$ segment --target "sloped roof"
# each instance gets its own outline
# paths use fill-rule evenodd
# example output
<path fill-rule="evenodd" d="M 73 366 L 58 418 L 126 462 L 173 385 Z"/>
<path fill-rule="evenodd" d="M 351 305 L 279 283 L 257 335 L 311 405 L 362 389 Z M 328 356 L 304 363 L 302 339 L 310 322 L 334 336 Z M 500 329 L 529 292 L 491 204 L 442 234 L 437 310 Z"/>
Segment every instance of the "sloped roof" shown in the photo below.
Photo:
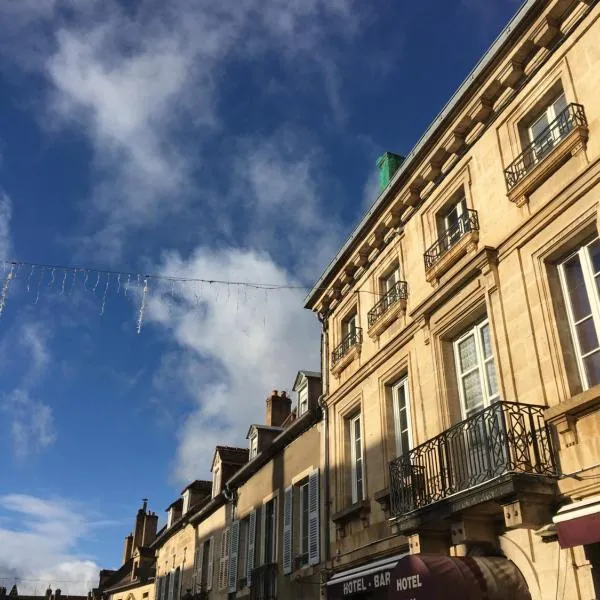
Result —
<path fill-rule="evenodd" d="M 210 493 L 212 490 L 212 482 L 204 480 L 195 480 L 186 486 L 181 492 L 182 494 L 189 489 L 191 489 L 194 491 L 206 491 Z"/>
<path fill-rule="evenodd" d="M 312 379 L 321 379 L 321 372 L 302 370 L 298 371 L 298 372 L 293 385 L 293 391 L 297 391 L 297 386 L 299 385 L 303 378 Z"/>
<path fill-rule="evenodd" d="M 218 453 L 223 463 L 244 465 L 248 461 L 249 453 L 249 448 L 241 448 L 225 446 L 217 446 L 215 450 L 215 458 Z M 214 457 L 213 459 L 213 465 L 214 463 Z"/>

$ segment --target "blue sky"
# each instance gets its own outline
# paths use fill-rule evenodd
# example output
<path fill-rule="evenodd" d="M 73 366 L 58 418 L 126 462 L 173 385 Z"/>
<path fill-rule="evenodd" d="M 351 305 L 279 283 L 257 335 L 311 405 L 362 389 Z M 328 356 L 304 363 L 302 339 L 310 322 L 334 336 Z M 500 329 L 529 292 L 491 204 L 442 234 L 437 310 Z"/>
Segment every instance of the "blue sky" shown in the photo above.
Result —
<path fill-rule="evenodd" d="M 259 281 L 295 286 L 311 285 L 377 193 L 375 159 L 385 150 L 406 154 L 517 8 L 517 0 L 424 0 L 420 2 L 337 0 L 129 0 L 0 0 L 0 253 L 7 259 L 211 279 Z M 135 285 L 127 297 L 110 278 L 102 312 L 104 281 L 83 286 L 84 273 L 63 295 L 58 273 L 23 270 L 11 289 L 0 324 L 0 575 L 7 585 L 20 576 L 22 589 L 53 583 L 74 594 L 94 585 L 98 567 L 118 567 L 122 543 L 143 496 L 160 514 L 189 479 L 207 477 L 215 443 L 243 444 L 248 425 L 263 419 L 264 401 L 271 389 L 290 389 L 297 369 L 318 367 L 319 335 L 317 319 L 302 309 L 303 290 L 261 291 L 196 284 L 171 288 L 154 284 L 147 298 L 142 333 L 135 332 L 141 294 Z"/>

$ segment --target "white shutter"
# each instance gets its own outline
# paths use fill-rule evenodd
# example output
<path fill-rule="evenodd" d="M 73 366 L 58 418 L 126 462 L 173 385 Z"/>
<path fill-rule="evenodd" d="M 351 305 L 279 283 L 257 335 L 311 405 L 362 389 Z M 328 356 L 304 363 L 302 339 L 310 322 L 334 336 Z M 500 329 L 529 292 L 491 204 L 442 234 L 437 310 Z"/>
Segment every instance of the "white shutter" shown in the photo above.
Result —
<path fill-rule="evenodd" d="M 229 593 L 234 593 L 237 588 L 238 556 L 239 550 L 239 541 L 240 523 L 238 519 L 232 522 L 230 534 L 229 547 L 229 560 L 228 581 Z"/>
<path fill-rule="evenodd" d="M 320 561 L 320 532 L 319 515 L 320 511 L 319 494 L 319 469 L 314 469 L 309 476 L 308 499 L 309 516 L 308 514 L 308 536 L 309 540 L 308 544 L 309 554 L 309 565 L 317 565 Z"/>
<path fill-rule="evenodd" d="M 214 576 L 213 570 L 214 540 L 214 536 L 211 536 L 209 540 L 209 545 L 207 567 L 207 576 L 206 580 L 207 582 L 206 587 L 207 591 L 212 589 L 213 581 L 213 574 Z"/>
<path fill-rule="evenodd" d="M 257 511 L 253 510 L 250 514 L 249 518 L 248 529 L 247 551 L 246 564 L 246 573 L 247 587 L 251 587 L 251 575 L 254 568 L 255 560 L 256 525 L 257 521 Z"/>
<path fill-rule="evenodd" d="M 219 589 L 226 589 L 228 582 L 228 571 L 229 551 L 230 533 L 230 529 L 228 528 L 222 532 L 221 545 L 218 584 Z"/>
<path fill-rule="evenodd" d="M 291 486 L 285 489 L 284 494 L 283 532 L 283 539 L 282 566 L 284 574 L 290 574 L 292 571 L 292 534 L 293 494 L 293 487 Z"/>

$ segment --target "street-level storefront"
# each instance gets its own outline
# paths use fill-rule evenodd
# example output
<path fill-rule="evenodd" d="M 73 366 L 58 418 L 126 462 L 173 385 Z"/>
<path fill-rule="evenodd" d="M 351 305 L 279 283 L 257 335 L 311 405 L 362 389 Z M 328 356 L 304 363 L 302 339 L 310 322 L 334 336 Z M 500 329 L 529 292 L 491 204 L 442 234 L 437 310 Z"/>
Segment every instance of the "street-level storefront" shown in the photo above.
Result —
<path fill-rule="evenodd" d="M 452 557 L 441 555 L 410 555 L 404 554 L 383 559 L 335 574 L 326 584 L 327 600 L 489 600 L 532 600 L 525 580 L 515 565 L 509 559 L 498 557 Z"/>
<path fill-rule="evenodd" d="M 406 554 L 398 554 L 368 563 L 361 566 L 345 570 L 335 574 L 326 584 L 327 600 L 342 600 L 346 599 L 357 600 L 387 600 L 390 581 L 393 570 L 399 562 Z"/>

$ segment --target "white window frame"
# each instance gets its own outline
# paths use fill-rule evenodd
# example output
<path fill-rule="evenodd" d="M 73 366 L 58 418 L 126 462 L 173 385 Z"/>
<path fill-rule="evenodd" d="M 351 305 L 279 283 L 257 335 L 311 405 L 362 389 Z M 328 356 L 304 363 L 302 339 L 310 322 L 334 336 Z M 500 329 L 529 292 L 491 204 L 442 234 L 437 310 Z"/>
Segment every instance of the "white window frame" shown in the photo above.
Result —
<path fill-rule="evenodd" d="M 272 554 L 271 558 L 272 562 L 277 562 L 278 556 L 278 534 L 279 518 L 278 495 L 276 494 L 263 502 L 262 511 L 262 554 L 262 564 L 271 564 L 267 562 L 267 526 L 266 522 L 267 516 L 267 505 L 272 503 L 273 509 L 273 525 Z"/>
<path fill-rule="evenodd" d="M 308 384 L 307 384 L 298 390 L 298 416 L 302 415 L 308 411 Z"/>
<path fill-rule="evenodd" d="M 306 562 L 301 565 L 304 566 L 309 564 L 309 513 L 310 509 L 309 504 L 309 482 L 308 478 L 298 484 L 299 492 L 299 534 L 298 539 L 299 555 L 300 557 L 306 554 Z M 303 545 L 304 539 L 304 531 L 306 528 L 306 553 Z M 304 493 L 306 493 L 306 505 L 305 507 Z M 306 519 L 304 514 L 306 509 Z"/>
<path fill-rule="evenodd" d="M 250 460 L 257 456 L 258 452 L 258 432 L 254 432 L 254 434 L 250 437 L 249 450 L 249 458 Z"/>
<path fill-rule="evenodd" d="M 410 402 L 410 398 L 408 382 L 408 376 L 405 376 L 392 386 L 392 394 L 394 418 L 394 426 L 396 445 L 396 456 L 401 456 L 411 450 L 413 446 L 412 425 L 412 420 Z M 402 388 L 404 390 L 405 404 L 404 410 L 406 416 L 408 439 L 408 448 L 402 448 L 401 411 L 399 404 L 400 397 L 399 393 Z"/>
<path fill-rule="evenodd" d="M 359 328 L 358 321 L 358 313 L 354 311 L 354 313 L 345 318 L 342 323 L 342 339 L 345 339 L 350 333 L 355 332 Z"/>
<path fill-rule="evenodd" d="M 478 369 L 480 375 L 479 380 L 482 391 L 482 405 L 475 410 L 476 411 L 487 407 L 492 403 L 500 399 L 500 393 L 498 383 L 497 371 L 495 372 L 496 376 L 496 394 L 492 395 L 488 394 L 488 377 L 486 365 L 491 362 L 496 369 L 492 342 L 491 329 L 488 318 L 486 318 L 470 328 L 454 341 L 453 348 L 456 374 L 460 400 L 462 419 L 468 418 L 466 407 L 466 402 L 463 385 L 463 378 Z M 475 366 L 464 372 L 461 371 L 459 348 L 459 344 L 472 335 L 475 339 L 476 361 Z M 481 339 L 481 331 L 486 325 L 489 329 L 490 335 L 490 344 L 492 344 L 492 349 L 491 356 L 487 358 L 484 357 L 483 345 Z"/>
<path fill-rule="evenodd" d="M 213 482 L 212 497 L 215 498 L 220 493 L 221 477 L 221 466 L 219 465 L 214 468 L 213 473 Z"/>
<path fill-rule="evenodd" d="M 400 280 L 399 269 L 397 265 L 391 272 L 389 272 L 380 279 L 380 294 L 384 295 L 388 294 L 392 289 Z"/>
<path fill-rule="evenodd" d="M 186 514 L 190 507 L 190 503 L 191 491 L 192 490 L 186 489 L 183 495 L 183 505 L 182 514 Z"/>
<path fill-rule="evenodd" d="M 590 306 L 592 318 L 597 336 L 600 341 L 600 294 L 595 282 L 595 275 L 591 259 L 587 248 L 599 239 L 595 238 L 582 245 L 563 260 L 559 265 L 559 277 L 563 294 L 572 341 L 575 351 L 576 359 L 583 389 L 587 390 L 591 385 L 588 379 L 584 362 L 584 358 L 593 354 L 598 350 L 593 350 L 585 354 L 582 352 L 576 328 L 577 324 L 581 323 L 589 317 L 575 321 L 572 303 L 563 266 L 576 255 L 579 259 L 583 275 L 585 289 Z"/>
<path fill-rule="evenodd" d="M 362 500 L 365 498 L 365 473 L 364 456 L 363 437 L 361 413 L 359 412 L 348 420 L 349 424 L 350 457 L 351 481 L 352 492 L 351 497 L 353 504 Z M 362 476 L 361 483 L 361 490 L 358 489 L 357 468 L 357 463 L 360 463 Z M 357 441 L 359 442 L 360 456 L 356 452 Z M 356 437 L 356 424 L 358 423 L 359 438 Z"/>
<path fill-rule="evenodd" d="M 557 114 L 556 110 L 556 106 L 559 100 L 563 97 L 565 107 L 568 106 L 564 90 L 559 95 L 555 97 L 553 101 L 540 112 L 527 128 L 527 135 L 530 143 L 534 143 L 535 137 L 533 131 L 534 127 L 541 119 L 545 117 L 547 121 L 547 127 L 557 118 L 561 111 Z M 536 163 L 547 155 L 545 153 L 538 157 L 537 149 L 534 149 L 533 158 Z M 557 131 L 551 133 L 553 141 L 553 146 L 556 141 L 560 139 L 559 134 Z"/>

